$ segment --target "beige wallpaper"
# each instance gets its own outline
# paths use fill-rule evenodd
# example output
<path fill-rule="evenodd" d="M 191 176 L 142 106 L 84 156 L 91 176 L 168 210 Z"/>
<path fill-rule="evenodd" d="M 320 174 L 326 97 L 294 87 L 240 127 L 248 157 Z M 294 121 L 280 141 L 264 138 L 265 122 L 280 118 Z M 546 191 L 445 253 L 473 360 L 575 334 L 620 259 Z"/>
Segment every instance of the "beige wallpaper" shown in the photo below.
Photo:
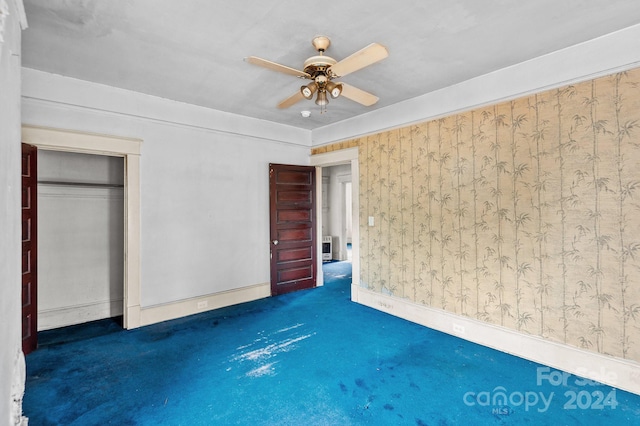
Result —
<path fill-rule="evenodd" d="M 324 148 L 322 152 L 359 145 L 360 187 L 360 244 L 362 284 L 373 290 L 601 353 L 640 361 L 640 128 L 640 70 L 635 70 L 432 121 Z M 375 227 L 367 226 L 368 215 L 375 217 Z"/>

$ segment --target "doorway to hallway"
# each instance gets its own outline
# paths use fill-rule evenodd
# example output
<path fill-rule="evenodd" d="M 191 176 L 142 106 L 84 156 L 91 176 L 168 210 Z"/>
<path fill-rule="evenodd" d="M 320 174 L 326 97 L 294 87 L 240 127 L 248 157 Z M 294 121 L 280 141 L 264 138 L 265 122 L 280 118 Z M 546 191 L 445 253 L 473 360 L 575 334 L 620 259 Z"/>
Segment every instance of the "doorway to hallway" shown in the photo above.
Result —
<path fill-rule="evenodd" d="M 322 168 L 322 225 L 323 247 L 323 261 L 343 261 L 350 260 L 351 251 L 349 249 L 353 239 L 352 203 L 351 164 L 342 164 Z"/>
<path fill-rule="evenodd" d="M 322 187 L 321 208 L 320 206 L 321 219 L 323 258 L 322 266 L 323 280 L 330 280 L 332 274 L 339 265 L 339 270 L 348 270 L 348 275 L 341 274 L 341 278 L 347 276 L 352 285 L 357 282 L 353 278 L 353 271 L 357 272 L 357 268 L 353 265 L 354 239 L 357 245 L 357 238 L 354 238 L 354 212 L 358 211 L 354 206 L 354 199 L 357 204 L 357 197 L 354 193 L 354 187 L 352 182 L 354 178 L 353 161 L 343 161 L 340 163 L 321 167 Z"/>
<path fill-rule="evenodd" d="M 323 169 L 335 166 L 346 165 L 350 166 L 350 172 L 342 174 L 350 177 L 350 187 L 351 201 L 349 204 L 351 207 L 351 264 L 352 268 L 351 291 L 351 295 L 352 301 L 357 294 L 354 290 L 354 286 L 358 286 L 360 281 L 359 270 L 359 183 L 358 147 L 339 150 L 333 151 L 320 154 L 312 155 L 310 161 L 310 165 L 315 166 L 317 175 L 317 197 L 319 208 L 317 209 L 318 223 L 318 240 L 319 250 L 321 250 L 322 238 L 327 230 L 324 226 L 323 216 L 325 204 L 329 202 L 329 192 L 322 189 L 328 189 L 329 180 L 323 178 Z M 319 268 L 322 269 L 322 257 L 318 255 Z M 323 280 L 322 274 L 319 274 L 318 281 Z M 318 285 L 324 284 L 319 281 Z M 348 178 L 345 183 L 349 181 Z"/>

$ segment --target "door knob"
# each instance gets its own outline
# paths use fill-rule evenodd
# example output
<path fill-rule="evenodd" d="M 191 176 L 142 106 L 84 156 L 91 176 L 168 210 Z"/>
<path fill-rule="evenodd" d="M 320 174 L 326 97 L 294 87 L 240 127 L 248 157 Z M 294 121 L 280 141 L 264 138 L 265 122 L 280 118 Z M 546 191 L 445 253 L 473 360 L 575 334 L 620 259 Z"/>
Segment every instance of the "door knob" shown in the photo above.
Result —
<path fill-rule="evenodd" d="M 280 242 L 276 239 L 277 240 L 272 240 L 273 245 L 278 245 L 279 243 Z"/>

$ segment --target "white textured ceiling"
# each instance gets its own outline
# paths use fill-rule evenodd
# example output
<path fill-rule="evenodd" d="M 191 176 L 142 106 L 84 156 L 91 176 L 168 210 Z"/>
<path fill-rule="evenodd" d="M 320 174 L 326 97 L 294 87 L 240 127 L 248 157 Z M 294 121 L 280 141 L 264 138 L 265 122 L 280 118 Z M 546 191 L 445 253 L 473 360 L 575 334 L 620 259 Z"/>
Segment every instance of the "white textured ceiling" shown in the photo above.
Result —
<path fill-rule="evenodd" d="M 314 2 L 302 0 L 24 0 L 29 27 L 23 34 L 23 66 L 178 101 L 307 129 L 317 128 L 381 108 L 640 23 L 640 3 L 636 0 L 349 0 L 339 2 Z M 315 35 L 328 35 L 333 43 L 325 54 L 339 60 L 374 41 L 386 45 L 390 56 L 383 61 L 344 77 L 340 80 L 377 95 L 381 100 L 373 107 L 365 107 L 344 98 L 332 99 L 325 114 L 311 101 L 305 100 L 284 111 L 275 105 L 299 89 L 304 80 L 251 65 L 243 61 L 244 57 L 254 55 L 301 70 L 304 59 L 316 54 L 310 42 Z M 300 117 L 303 109 L 311 110 L 311 118 Z"/>

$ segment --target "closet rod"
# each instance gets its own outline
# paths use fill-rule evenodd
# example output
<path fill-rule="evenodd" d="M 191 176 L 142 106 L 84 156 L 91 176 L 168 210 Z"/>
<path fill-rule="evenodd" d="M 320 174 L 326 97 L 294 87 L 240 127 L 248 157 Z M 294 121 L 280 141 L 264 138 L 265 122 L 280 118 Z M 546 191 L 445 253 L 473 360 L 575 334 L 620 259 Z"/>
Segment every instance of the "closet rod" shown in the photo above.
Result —
<path fill-rule="evenodd" d="M 117 184 L 95 183 L 69 182 L 57 181 L 38 181 L 38 184 L 46 185 L 59 186 L 87 187 L 104 188 L 124 188 L 124 184 Z"/>

